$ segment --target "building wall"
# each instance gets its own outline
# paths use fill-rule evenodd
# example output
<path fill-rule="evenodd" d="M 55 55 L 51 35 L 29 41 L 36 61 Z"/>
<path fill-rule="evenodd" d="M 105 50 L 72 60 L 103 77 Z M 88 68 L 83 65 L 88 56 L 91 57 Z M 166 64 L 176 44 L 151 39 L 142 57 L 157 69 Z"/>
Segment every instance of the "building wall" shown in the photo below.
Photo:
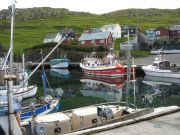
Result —
<path fill-rule="evenodd" d="M 101 28 L 102 31 L 104 32 L 109 31 L 107 32 L 111 32 L 112 36 L 114 39 L 119 38 L 121 38 L 121 28 L 119 24 L 115 24 L 117 25 L 109 25 L 108 27 L 108 25 Z"/>
<path fill-rule="evenodd" d="M 58 33 L 54 40 L 54 42 L 58 43 L 61 39 L 63 37 Z"/>
<path fill-rule="evenodd" d="M 170 31 L 170 34 L 171 38 L 180 38 L 180 30 L 173 30 L 175 31 Z"/>
<path fill-rule="evenodd" d="M 112 37 L 108 37 L 107 39 L 102 39 L 92 40 L 80 41 L 80 44 L 83 45 L 111 45 L 113 41 Z"/>
<path fill-rule="evenodd" d="M 158 28 L 160 29 L 155 30 L 156 36 L 156 40 L 165 41 L 167 41 L 168 43 L 170 35 L 170 31 L 168 29 L 162 28 Z"/>
<path fill-rule="evenodd" d="M 54 42 L 54 39 L 44 39 L 44 43 L 47 43 Z"/>

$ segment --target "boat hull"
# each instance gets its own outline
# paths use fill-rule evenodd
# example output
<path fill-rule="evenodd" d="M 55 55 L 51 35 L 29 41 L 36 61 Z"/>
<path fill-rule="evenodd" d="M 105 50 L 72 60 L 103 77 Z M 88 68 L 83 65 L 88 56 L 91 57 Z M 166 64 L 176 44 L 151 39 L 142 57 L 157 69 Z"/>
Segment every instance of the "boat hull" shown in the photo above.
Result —
<path fill-rule="evenodd" d="M 70 61 L 70 60 L 66 58 L 61 58 L 63 59 L 53 59 L 49 61 L 49 63 L 51 68 L 68 68 Z"/>
<path fill-rule="evenodd" d="M 50 63 L 50 67 L 53 68 L 68 68 L 69 64 L 68 62 L 61 62 L 63 63 L 58 63 L 54 65 L 51 65 Z"/>
<path fill-rule="evenodd" d="M 30 111 L 29 111 L 22 113 L 21 114 L 21 120 L 23 121 L 27 119 L 28 120 L 30 120 L 32 118 L 33 114 L 34 116 L 47 114 L 54 113 L 60 110 L 60 102 L 57 100 L 52 100 L 54 101 L 50 101 L 52 102 L 50 103 L 45 104 L 40 107 L 35 109 L 34 112 Z"/>
<path fill-rule="evenodd" d="M 115 66 L 104 67 L 96 68 L 88 68 L 84 66 L 81 64 L 80 63 L 80 68 L 81 66 L 82 70 L 85 74 L 99 76 L 115 77 L 120 77 L 124 76 L 125 70 L 124 68 L 118 68 Z"/>
<path fill-rule="evenodd" d="M 21 88 L 17 91 L 17 90 L 16 86 L 14 89 L 13 87 L 13 94 L 15 98 L 19 101 L 23 100 L 21 99 L 32 97 L 36 94 L 37 90 L 37 86 L 27 86 L 29 87 Z M 0 95 L 7 95 L 7 90 L 5 89 L 1 89 L 0 91 Z"/>
<path fill-rule="evenodd" d="M 149 69 L 145 66 L 141 68 L 144 70 L 144 71 L 146 75 L 156 76 L 160 77 L 175 78 L 180 78 L 180 72 L 173 72 L 170 70 L 154 70 L 156 69 L 152 70 Z"/>

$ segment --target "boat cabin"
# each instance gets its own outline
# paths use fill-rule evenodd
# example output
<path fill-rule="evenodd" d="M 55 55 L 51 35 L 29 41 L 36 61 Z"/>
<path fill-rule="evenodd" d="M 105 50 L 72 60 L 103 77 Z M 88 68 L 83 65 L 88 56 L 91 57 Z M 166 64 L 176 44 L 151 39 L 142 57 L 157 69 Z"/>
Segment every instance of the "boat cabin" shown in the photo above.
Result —
<path fill-rule="evenodd" d="M 162 61 L 157 61 L 153 62 L 153 66 L 155 66 L 159 68 L 160 69 L 165 69 L 163 70 L 168 69 L 170 69 L 170 62 L 166 60 Z"/>

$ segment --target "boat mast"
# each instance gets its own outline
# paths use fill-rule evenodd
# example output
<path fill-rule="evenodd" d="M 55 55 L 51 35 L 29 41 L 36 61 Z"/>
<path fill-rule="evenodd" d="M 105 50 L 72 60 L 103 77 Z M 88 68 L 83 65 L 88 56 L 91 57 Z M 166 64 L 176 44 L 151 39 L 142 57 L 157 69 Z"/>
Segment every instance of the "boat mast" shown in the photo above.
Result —
<path fill-rule="evenodd" d="M 128 41 L 127 52 L 126 56 L 127 54 L 127 86 L 126 84 L 127 88 L 126 102 L 126 107 L 129 107 L 129 95 L 130 81 L 131 67 L 131 57 L 130 50 L 129 37 L 129 30 L 128 32 Z"/>
<path fill-rule="evenodd" d="M 5 75 L 4 79 L 8 81 L 7 86 L 8 103 L 8 111 L 9 115 L 8 115 L 9 131 L 9 135 L 14 135 L 14 128 L 13 121 L 15 120 L 13 116 L 13 112 L 14 114 L 13 109 L 13 81 L 16 77 L 13 74 L 13 34 L 14 20 L 15 10 L 15 6 L 14 1 L 11 7 L 10 5 L 11 13 L 11 31 L 10 46 L 11 49 L 10 54 L 10 73 L 9 75 Z"/>

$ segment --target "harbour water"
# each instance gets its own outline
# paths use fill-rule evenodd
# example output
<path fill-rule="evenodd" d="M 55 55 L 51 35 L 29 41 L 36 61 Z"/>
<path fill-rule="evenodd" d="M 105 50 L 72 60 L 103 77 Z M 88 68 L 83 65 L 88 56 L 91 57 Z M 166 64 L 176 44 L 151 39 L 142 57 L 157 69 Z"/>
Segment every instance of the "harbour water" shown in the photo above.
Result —
<path fill-rule="evenodd" d="M 71 71 L 64 69 L 59 69 L 55 70 L 45 70 L 48 79 L 47 86 L 47 94 L 49 94 L 56 98 L 61 98 L 61 110 L 66 110 L 84 106 L 105 102 L 116 101 L 120 101 L 124 102 L 128 101 L 129 104 L 136 104 L 137 108 L 150 107 L 158 107 L 174 105 L 180 106 L 180 101 L 179 103 L 180 95 L 180 80 L 174 79 L 174 80 L 167 78 L 168 79 L 154 77 L 150 76 L 140 77 L 136 78 L 136 80 L 131 79 L 130 84 L 130 88 L 128 91 L 126 88 L 126 79 L 122 78 L 113 79 L 111 78 L 94 77 L 90 76 L 85 76 L 81 71 L 71 70 Z M 43 95 L 43 88 L 41 78 L 42 71 L 40 70 L 32 77 L 30 82 L 38 85 L 38 92 L 36 97 Z"/>

